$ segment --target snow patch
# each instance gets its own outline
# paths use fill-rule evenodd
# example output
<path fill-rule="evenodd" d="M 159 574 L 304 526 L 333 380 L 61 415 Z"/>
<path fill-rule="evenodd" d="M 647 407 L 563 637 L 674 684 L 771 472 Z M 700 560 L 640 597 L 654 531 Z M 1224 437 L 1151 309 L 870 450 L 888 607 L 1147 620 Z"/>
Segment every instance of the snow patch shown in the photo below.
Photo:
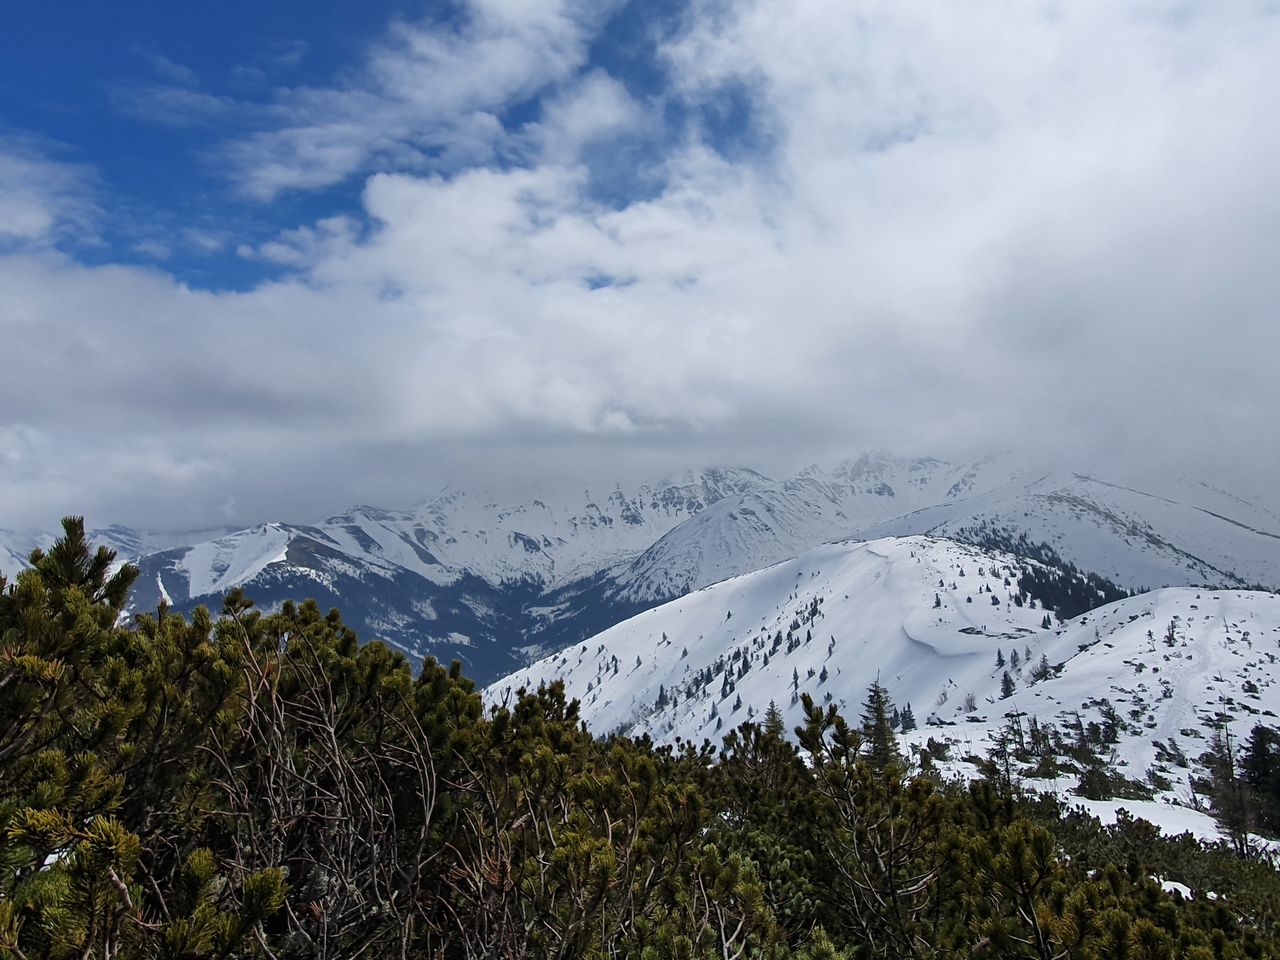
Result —
<path fill-rule="evenodd" d="M 189 595 L 194 598 L 223 592 L 250 579 L 266 567 L 285 559 L 291 535 L 278 524 L 271 523 L 241 531 L 231 536 L 198 544 L 188 549 L 179 562 L 179 566 L 187 575 L 189 582 Z"/>

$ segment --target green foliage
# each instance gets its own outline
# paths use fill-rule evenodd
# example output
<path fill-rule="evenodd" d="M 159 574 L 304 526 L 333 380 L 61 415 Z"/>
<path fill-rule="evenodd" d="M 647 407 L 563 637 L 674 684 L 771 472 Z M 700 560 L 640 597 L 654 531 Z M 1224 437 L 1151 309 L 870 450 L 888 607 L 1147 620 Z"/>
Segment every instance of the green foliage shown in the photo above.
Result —
<path fill-rule="evenodd" d="M 885 688 L 876 681 L 869 686 L 862 716 L 862 732 L 868 747 L 868 760 L 877 771 L 884 772 L 892 766 L 902 766 L 902 757 L 897 745 L 890 717 L 895 711 Z"/>
<path fill-rule="evenodd" d="M 1253 825 L 1257 831 L 1272 837 L 1280 836 L 1280 731 L 1260 725 L 1254 726 L 1242 752 L 1241 764 L 1241 774 L 1250 791 L 1254 816 Z"/>
<path fill-rule="evenodd" d="M 162 609 L 120 622 L 135 571 L 85 544 L 82 522 L 71 518 L 62 539 L 0 594 L 0 958 L 156 960 L 206 958 L 737 958 L 1132 957 L 1245 958 L 1280 954 L 1280 887 L 1271 867 L 1124 819 L 1109 829 L 1052 801 L 1021 798 L 1010 771 L 1056 765 L 1052 731 L 1011 725 L 987 779 L 963 788 L 913 771 L 894 740 L 888 691 L 875 683 L 856 727 L 804 696 L 805 722 L 789 741 L 777 707 L 729 732 L 722 747 L 659 747 L 645 739 L 591 737 L 561 685 L 520 692 L 513 702 L 487 712 L 460 668 L 427 661 L 416 675 L 403 657 L 378 643 L 360 644 L 338 615 L 307 601 L 267 614 L 233 591 L 217 618 L 200 609 L 188 619 Z M 1258 822 L 1276 783 L 1276 737 L 1260 727 L 1225 772 L 1245 786 Z M 1076 747 L 1082 779 L 1104 764 L 1082 726 Z M 1163 892 L 1151 876 L 1185 882 L 1198 896 L 1186 901 Z"/>

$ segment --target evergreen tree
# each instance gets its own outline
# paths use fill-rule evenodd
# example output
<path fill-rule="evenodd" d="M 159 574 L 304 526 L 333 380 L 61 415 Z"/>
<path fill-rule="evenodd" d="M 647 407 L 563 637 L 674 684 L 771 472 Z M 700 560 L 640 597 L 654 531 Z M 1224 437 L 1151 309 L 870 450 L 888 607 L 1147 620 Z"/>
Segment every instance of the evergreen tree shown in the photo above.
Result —
<path fill-rule="evenodd" d="M 901 717 L 901 729 L 903 733 L 909 732 L 917 728 L 917 724 L 910 702 L 908 702 L 902 712 Z"/>
<path fill-rule="evenodd" d="M 1221 830 L 1227 835 L 1238 855 L 1246 855 L 1248 848 L 1248 834 L 1255 824 L 1249 788 L 1241 776 L 1240 759 L 1229 726 L 1225 726 L 1215 731 L 1210 741 L 1209 748 L 1200 759 L 1208 774 L 1206 785 L 1212 810 Z"/>
<path fill-rule="evenodd" d="M 1002 673 L 1001 686 L 1001 699 L 1011 697 L 1015 690 L 1015 682 L 1007 670 Z"/>
<path fill-rule="evenodd" d="M 1240 766 L 1243 778 L 1251 789 L 1257 827 L 1270 836 L 1280 836 L 1280 731 L 1258 724 L 1253 727 L 1249 739 L 1242 750 Z"/>
<path fill-rule="evenodd" d="M 887 690 L 876 680 L 868 688 L 867 698 L 864 702 L 861 727 L 863 737 L 867 746 L 867 760 L 875 771 L 883 772 L 893 765 L 901 766 L 901 756 L 890 721 L 893 708 Z"/>
<path fill-rule="evenodd" d="M 996 668 L 1003 668 L 1005 665 L 1005 659 L 1002 650 L 998 647 L 996 658 Z"/>
<path fill-rule="evenodd" d="M 54 604 L 65 604 L 74 590 L 93 608 L 110 610 L 119 615 L 127 602 L 128 594 L 139 573 L 137 566 L 125 563 L 112 575 L 116 553 L 103 546 L 93 549 L 86 537 L 83 516 L 69 516 L 62 520 L 63 534 L 46 553 L 38 547 L 29 555 L 30 567 L 38 572 L 42 585 L 50 591 Z"/>
<path fill-rule="evenodd" d="M 1051 675 L 1052 669 L 1046 655 L 1042 654 L 1040 659 L 1031 672 L 1031 679 L 1036 682 L 1046 679 Z"/>

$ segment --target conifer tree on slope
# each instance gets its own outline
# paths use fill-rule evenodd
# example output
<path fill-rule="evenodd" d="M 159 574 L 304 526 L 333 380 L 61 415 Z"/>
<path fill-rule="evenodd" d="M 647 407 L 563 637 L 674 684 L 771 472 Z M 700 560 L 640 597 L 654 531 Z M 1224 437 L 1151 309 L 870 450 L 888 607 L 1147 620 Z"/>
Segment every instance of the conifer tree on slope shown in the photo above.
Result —
<path fill-rule="evenodd" d="M 766 735 L 781 741 L 785 736 L 785 727 L 781 712 L 774 700 L 771 700 L 765 713 L 762 725 L 763 731 Z"/>
<path fill-rule="evenodd" d="M 1280 731 L 1260 725 L 1254 726 L 1242 752 L 1240 765 L 1243 778 L 1251 789 L 1257 827 L 1271 836 L 1280 835 Z"/>
<path fill-rule="evenodd" d="M 868 688 L 867 698 L 863 705 L 862 728 L 867 748 L 867 760 L 876 771 L 884 772 L 892 763 L 901 767 L 902 759 L 891 725 L 893 706 L 886 689 L 876 680 Z"/>

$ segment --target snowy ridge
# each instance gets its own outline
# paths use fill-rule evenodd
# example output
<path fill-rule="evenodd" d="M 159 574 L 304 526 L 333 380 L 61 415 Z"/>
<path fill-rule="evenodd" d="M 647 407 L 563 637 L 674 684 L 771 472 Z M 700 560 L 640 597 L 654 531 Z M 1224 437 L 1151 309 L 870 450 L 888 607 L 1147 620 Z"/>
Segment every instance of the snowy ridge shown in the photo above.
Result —
<path fill-rule="evenodd" d="M 978 575 L 978 567 L 1016 565 L 1012 557 L 997 558 L 968 545 L 920 537 L 824 545 L 791 560 L 710 586 L 635 616 L 577 646 L 521 670 L 487 689 L 488 698 L 553 679 L 564 679 L 567 693 L 583 701 L 583 715 L 595 729 L 648 732 L 663 740 L 712 738 L 719 726 L 732 725 L 776 700 L 789 721 L 800 718 L 800 705 L 788 703 L 792 692 L 809 692 L 820 702 L 828 692 L 839 705 L 857 707 L 866 685 L 878 676 L 900 702 L 931 704 L 945 691 L 979 691 L 991 683 L 997 639 L 1024 638 L 1047 644 L 1054 631 L 1041 628 L 1045 610 L 1003 602 L 1009 592 L 1002 580 Z M 740 671 L 743 655 L 751 666 L 735 685 L 744 702 L 741 716 L 709 712 L 718 700 L 725 663 Z M 710 667 L 715 686 L 693 692 L 689 681 Z M 679 693 L 688 691 L 673 705 L 655 708 L 661 692 Z M 999 584 L 1001 605 L 993 608 L 984 591 L 988 583 Z"/>
<path fill-rule="evenodd" d="M 629 493 L 618 486 L 603 496 L 565 486 L 537 488 L 515 504 L 484 492 L 448 490 L 408 511 L 388 511 L 363 506 L 320 524 L 318 528 L 353 555 L 367 552 L 434 580 L 446 579 L 463 569 L 494 583 L 525 580 L 551 588 L 635 557 L 667 531 L 721 499 L 769 482 L 754 471 L 721 469 L 689 474 L 660 485 L 642 484 Z"/>
<path fill-rule="evenodd" d="M 538 632 L 538 642 L 559 646 L 546 628 L 558 615 L 537 605 L 542 596 L 577 578 L 599 578 L 603 571 L 625 564 L 672 528 L 718 500 L 769 482 L 750 470 L 710 470 L 627 491 L 616 487 L 606 497 L 568 487 L 538 491 L 516 504 L 482 492 L 449 490 L 406 511 L 361 506 L 311 526 L 271 523 L 145 557 L 133 600 L 135 609 L 147 609 L 162 601 L 186 610 L 202 602 L 216 609 L 227 591 L 239 586 L 266 609 L 288 599 L 315 598 L 322 607 L 337 606 L 363 637 L 385 639 L 417 658 L 431 654 L 442 660 L 464 659 L 471 674 L 487 680 L 521 663 L 526 632 Z M 609 624 L 636 610 L 634 605 L 608 620 Z M 562 611 L 561 616 L 581 615 L 583 610 Z"/>
<path fill-rule="evenodd" d="M 164 546 L 141 557 L 142 574 L 134 593 L 134 609 L 149 609 L 162 600 L 183 611 L 203 602 L 216 609 L 226 591 L 238 585 L 265 608 L 289 599 L 315 598 L 322 606 L 338 606 L 362 637 L 386 639 L 415 657 L 461 658 L 481 683 L 667 600 L 715 582 L 786 560 L 826 542 L 921 533 L 994 545 L 1020 536 L 1052 545 L 1062 558 L 1132 589 L 1169 585 L 1280 586 L 1280 516 L 1260 503 L 1195 480 L 1165 476 L 1120 482 L 1082 473 L 1059 473 L 1005 454 L 967 463 L 896 457 L 881 451 L 775 481 L 749 470 L 707 470 L 651 484 L 630 484 L 595 493 L 573 484 L 526 489 L 515 497 L 477 490 L 447 490 L 404 511 L 361 506 L 313 525 L 269 524 L 196 542 L 179 535 L 152 535 L 115 527 L 92 534 L 131 559 L 150 546 Z M 32 545 L 52 543 L 51 535 L 0 535 L 16 569 Z"/>
<path fill-rule="evenodd" d="M 1257 720 L 1276 724 L 1280 694 L 1280 596 L 1258 592 L 1169 588 L 1123 600 L 1059 625 L 1038 605 L 1016 605 L 1018 559 L 945 540 L 909 537 L 827 545 L 775 566 L 716 584 L 633 617 L 588 640 L 498 681 L 484 692 L 490 704 L 510 697 L 515 690 L 558 679 L 582 705 L 582 716 L 594 731 L 646 734 L 661 742 L 713 740 L 746 719 L 759 719 L 771 701 L 781 708 L 788 730 L 802 721 L 801 693 L 857 719 L 867 686 L 878 679 L 901 708 L 910 704 L 920 727 L 905 737 L 907 742 L 950 741 L 953 759 L 984 754 L 1014 713 L 1063 730 L 1118 716 L 1110 766 L 1131 780 L 1146 781 L 1152 768 L 1169 782 L 1153 800 L 1118 803 L 1151 817 L 1151 805 L 1192 802 L 1189 775 L 1214 726 L 1227 718 L 1241 739 Z M 1077 781 L 1064 774 L 1043 787 L 1067 792 Z M 1182 822 L 1208 822 L 1193 809 L 1179 814 Z M 1035 681 L 1043 657 L 1051 675 Z M 1014 689 L 1002 696 L 1006 669 Z"/>
<path fill-rule="evenodd" d="M 86 532 L 92 544 L 104 546 L 116 552 L 116 564 L 137 561 L 141 557 L 177 547 L 191 545 L 234 533 L 235 528 L 221 527 L 187 531 L 143 532 L 121 525 L 114 524 L 106 527 L 90 529 Z M 51 531 L 22 531 L 0 530 L 0 572 L 11 576 L 27 566 L 27 559 L 34 548 L 48 549 L 57 538 Z"/>
<path fill-rule="evenodd" d="M 26 555 L 20 555 L 20 551 L 4 543 L 0 543 L 0 575 L 7 575 L 11 577 L 26 566 Z"/>
<path fill-rule="evenodd" d="M 230 536 L 197 544 L 184 553 L 179 563 L 179 569 L 186 574 L 189 593 L 194 596 L 205 596 L 223 592 L 250 579 L 268 565 L 284 560 L 290 537 L 289 532 L 278 524 L 267 524 L 241 531 Z"/>
<path fill-rule="evenodd" d="M 970 464 L 953 464 L 930 458 L 904 459 L 880 451 L 826 468 L 813 465 L 793 477 L 724 499 L 670 532 L 617 577 L 628 598 L 657 601 L 795 556 L 819 544 L 853 536 L 863 529 L 934 505 L 962 502 L 976 494 L 1021 489 L 1028 481 L 1029 468 L 1010 457 L 992 457 Z"/>
<path fill-rule="evenodd" d="M 141 531 L 122 525 L 114 524 L 103 528 L 92 529 L 88 533 L 92 542 L 104 545 L 115 551 L 119 561 L 135 561 L 144 556 L 162 551 L 201 543 L 235 533 L 237 528 L 225 526 L 213 527 L 191 530 L 165 531 Z"/>
<path fill-rule="evenodd" d="M 524 581 L 546 587 L 629 560 L 671 528 L 722 497 L 738 493 L 766 480 L 750 471 L 719 470 L 685 478 L 683 483 L 661 487 L 641 486 L 631 495 L 617 488 L 604 498 L 585 491 L 576 497 L 560 491 L 557 499 L 543 493 L 517 505 L 503 504 L 487 495 L 451 490 L 410 510 L 397 511 L 361 506 L 312 526 L 269 523 L 178 550 L 170 565 L 187 580 L 190 597 L 208 597 L 249 581 L 268 566 L 287 563 L 303 566 L 303 550 L 290 551 L 291 545 L 316 544 L 348 559 L 346 573 L 354 570 L 389 578 L 406 571 L 438 585 L 451 585 L 467 574 L 494 584 Z"/>
<path fill-rule="evenodd" d="M 1169 585 L 1280 586 L 1280 519 L 1271 510 L 1192 480 L 1155 477 L 1151 492 L 1081 474 L 1059 474 L 1007 457 L 993 457 L 971 464 L 954 465 L 931 459 L 908 460 L 877 453 L 826 470 L 814 466 L 792 478 L 725 499 L 670 532 L 617 576 L 625 597 L 655 602 L 794 556 L 824 541 L 924 534 L 969 540 L 990 527 L 1051 544 L 1064 559 L 1134 590 Z"/>
<path fill-rule="evenodd" d="M 925 533 L 941 536 L 969 536 L 985 527 L 1015 529 L 1034 541 L 1051 543 L 1065 559 L 1132 589 L 1201 584 L 1280 586 L 1280 519 L 1263 507 L 1227 496 L 1203 484 L 1170 479 L 1154 486 L 1159 492 L 1144 491 L 1081 474 L 1042 477 L 1020 489 L 1008 487 L 936 506 L 858 531 L 868 537 Z"/>

